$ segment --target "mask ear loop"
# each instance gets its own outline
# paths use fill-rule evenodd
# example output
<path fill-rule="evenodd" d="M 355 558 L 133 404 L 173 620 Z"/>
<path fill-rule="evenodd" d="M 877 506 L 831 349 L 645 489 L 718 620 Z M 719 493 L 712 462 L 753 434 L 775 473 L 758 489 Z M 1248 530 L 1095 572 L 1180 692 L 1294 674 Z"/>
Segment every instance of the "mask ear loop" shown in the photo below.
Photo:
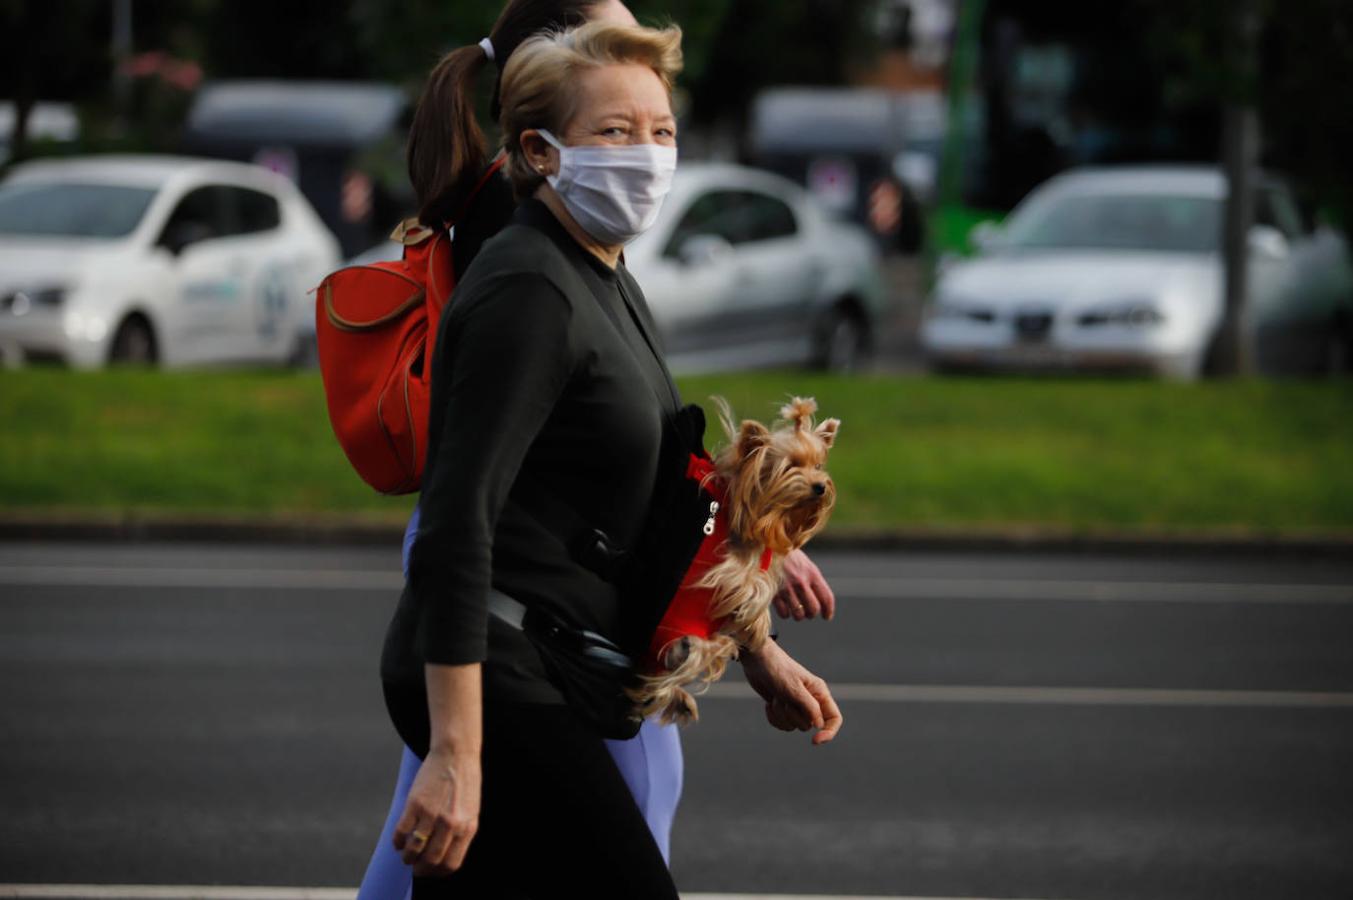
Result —
<path fill-rule="evenodd" d="M 565 145 L 560 142 L 549 130 L 541 128 L 536 130 L 539 135 L 548 143 L 561 152 L 565 149 Z"/>
<path fill-rule="evenodd" d="M 552 175 L 548 175 L 544 176 L 546 181 L 552 186 L 556 186 L 564 165 L 564 156 L 566 148 L 549 130 L 541 128 L 536 130 L 539 135 L 549 144 L 557 149 L 560 154 L 560 171 Z"/>

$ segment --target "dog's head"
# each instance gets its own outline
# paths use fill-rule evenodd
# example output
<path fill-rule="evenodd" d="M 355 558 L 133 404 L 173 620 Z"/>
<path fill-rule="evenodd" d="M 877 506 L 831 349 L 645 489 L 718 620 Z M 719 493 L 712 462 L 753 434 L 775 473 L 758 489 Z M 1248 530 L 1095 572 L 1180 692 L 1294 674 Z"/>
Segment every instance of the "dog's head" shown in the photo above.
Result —
<path fill-rule="evenodd" d="M 741 540 L 769 547 L 775 554 L 785 554 L 800 547 L 824 527 L 835 500 L 835 486 L 825 469 L 826 458 L 840 428 L 838 419 L 828 419 L 815 426 L 813 415 L 817 409 L 814 399 L 795 397 L 780 410 L 783 423 L 773 430 L 754 420 L 744 420 L 736 427 L 726 401 L 716 398 L 730 443 L 719 455 L 716 464 L 728 487 L 728 519 L 730 532 Z"/>

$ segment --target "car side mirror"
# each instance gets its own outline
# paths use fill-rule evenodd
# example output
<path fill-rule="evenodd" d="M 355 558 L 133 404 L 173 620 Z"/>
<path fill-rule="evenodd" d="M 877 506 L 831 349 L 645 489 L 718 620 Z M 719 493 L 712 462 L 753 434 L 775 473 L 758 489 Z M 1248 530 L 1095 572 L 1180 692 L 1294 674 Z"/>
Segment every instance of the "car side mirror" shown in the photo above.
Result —
<path fill-rule="evenodd" d="M 969 242 L 977 251 L 986 252 L 996 249 L 1002 244 L 1004 235 L 1002 225 L 992 220 L 985 220 L 976 224 L 969 233 Z"/>
<path fill-rule="evenodd" d="M 1248 246 L 1251 253 L 1256 257 L 1274 260 L 1284 259 L 1288 256 L 1290 249 L 1289 241 L 1283 233 L 1272 226 L 1259 224 L 1252 226 L 1248 234 Z"/>
<path fill-rule="evenodd" d="M 727 240 L 716 235 L 696 234 L 684 240 L 678 248 L 678 258 L 685 267 L 705 267 L 718 265 L 732 256 L 733 249 Z"/>
<path fill-rule="evenodd" d="M 213 238 L 215 233 L 207 224 L 199 221 L 185 221 L 174 224 L 168 227 L 158 243 L 174 256 L 179 256 L 188 246 Z"/>

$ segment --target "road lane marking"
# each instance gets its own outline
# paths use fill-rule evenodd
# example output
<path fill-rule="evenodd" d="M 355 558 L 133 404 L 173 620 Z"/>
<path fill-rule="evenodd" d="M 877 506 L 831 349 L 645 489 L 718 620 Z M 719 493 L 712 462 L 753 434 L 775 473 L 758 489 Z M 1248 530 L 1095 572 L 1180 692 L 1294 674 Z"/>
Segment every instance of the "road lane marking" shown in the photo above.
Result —
<path fill-rule="evenodd" d="M 50 884 L 0 884 L 0 897 L 4 900 L 354 900 L 357 889 L 343 888 L 272 886 Z M 998 900 L 1002 899 L 950 896 L 884 896 L 796 894 L 692 893 L 682 892 L 682 900 Z"/>
<path fill-rule="evenodd" d="M 15 586 L 191 588 L 196 589 L 284 589 L 380 591 L 401 590 L 404 580 L 399 572 L 331 569 L 267 569 L 92 566 L 0 566 L 0 584 Z"/>
<path fill-rule="evenodd" d="M 1212 582 L 1109 581 L 1095 580 L 952 578 L 896 578 L 872 576 L 846 576 L 827 579 L 835 594 L 859 599 L 996 600 L 1023 601 L 1241 603 L 1353 603 L 1353 585 L 1327 584 L 1283 584 Z"/>
<path fill-rule="evenodd" d="M 842 598 L 910 600 L 996 600 L 1000 601 L 1232 603 L 1279 604 L 1353 604 L 1353 584 L 1289 584 L 1026 579 L 930 578 L 842 576 L 829 579 L 835 593 Z M 14 566 L 0 566 L 0 585 L 70 587 L 143 587 L 150 588 L 399 591 L 404 578 L 396 571 L 329 569 L 267 569 L 104 566 Z"/>
<path fill-rule="evenodd" d="M 834 698 L 840 702 L 1030 705 L 1116 706 L 1121 707 L 1160 707 L 1353 708 L 1353 692 L 1341 692 L 1070 687 L 832 683 L 830 687 Z M 721 683 L 711 686 L 701 697 L 722 700 L 761 700 L 746 684 Z"/>

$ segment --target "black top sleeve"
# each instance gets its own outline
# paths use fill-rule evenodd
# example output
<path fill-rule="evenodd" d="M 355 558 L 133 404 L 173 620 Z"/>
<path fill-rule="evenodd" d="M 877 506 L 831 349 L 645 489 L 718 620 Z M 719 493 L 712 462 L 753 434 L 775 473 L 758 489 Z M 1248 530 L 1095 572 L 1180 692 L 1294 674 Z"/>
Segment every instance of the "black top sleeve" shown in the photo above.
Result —
<path fill-rule="evenodd" d="M 418 608 L 416 647 L 425 663 L 453 665 L 480 662 L 486 658 L 487 598 L 491 583 L 493 538 L 500 513 L 527 452 L 549 416 L 574 371 L 575 349 L 572 303 L 541 274 L 505 274 L 478 284 L 471 296 L 459 297 L 443 323 L 434 357 L 431 438 L 421 501 L 423 517 L 411 554 L 408 584 Z"/>

